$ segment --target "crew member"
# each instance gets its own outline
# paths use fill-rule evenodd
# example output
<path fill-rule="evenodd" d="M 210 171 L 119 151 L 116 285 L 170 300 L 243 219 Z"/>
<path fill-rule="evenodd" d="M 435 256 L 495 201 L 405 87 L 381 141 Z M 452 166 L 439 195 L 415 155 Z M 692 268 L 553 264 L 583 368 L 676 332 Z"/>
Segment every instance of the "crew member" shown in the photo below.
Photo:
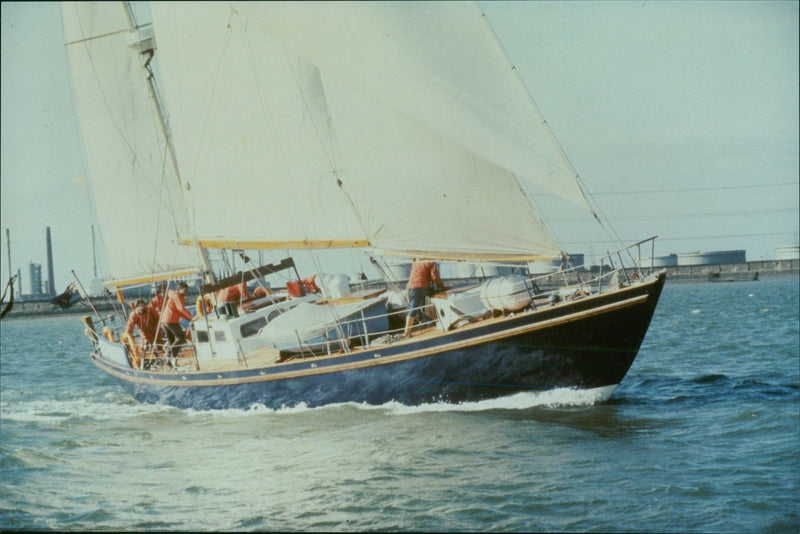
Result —
<path fill-rule="evenodd" d="M 431 296 L 436 291 L 444 290 L 444 285 L 440 277 L 436 263 L 431 261 L 425 261 L 414 259 L 411 269 L 407 287 L 409 294 L 409 311 L 407 316 L 404 334 L 406 338 L 411 337 L 411 332 L 416 316 L 419 316 L 421 321 L 426 320 L 425 307 L 427 303 L 427 298 Z"/>
<path fill-rule="evenodd" d="M 149 306 L 156 315 L 158 317 L 163 310 L 167 288 L 167 284 L 160 284 L 157 291 L 156 295 L 150 300 Z"/>
<path fill-rule="evenodd" d="M 217 291 L 215 295 L 218 303 L 218 308 L 224 313 L 230 316 L 238 316 L 238 307 L 242 301 L 247 300 L 249 296 L 246 284 L 243 282 L 232 285 Z"/>
<path fill-rule="evenodd" d="M 167 294 L 166 300 L 161 317 L 162 328 L 167 340 L 171 347 L 171 353 L 173 358 L 179 354 L 185 343 L 185 333 L 180 323 L 180 319 L 185 319 L 190 321 L 193 317 L 190 311 L 186 308 L 185 303 L 186 295 L 188 292 L 188 284 L 185 282 L 179 282 L 177 286 L 177 290 L 170 290 Z"/>
<path fill-rule="evenodd" d="M 133 304 L 133 310 L 130 315 L 127 322 L 125 332 L 133 338 L 133 332 L 134 328 L 138 328 L 143 340 L 149 344 L 153 344 L 156 338 L 158 327 L 158 315 L 154 313 L 146 304 L 145 300 L 141 299 L 137 299 Z"/>

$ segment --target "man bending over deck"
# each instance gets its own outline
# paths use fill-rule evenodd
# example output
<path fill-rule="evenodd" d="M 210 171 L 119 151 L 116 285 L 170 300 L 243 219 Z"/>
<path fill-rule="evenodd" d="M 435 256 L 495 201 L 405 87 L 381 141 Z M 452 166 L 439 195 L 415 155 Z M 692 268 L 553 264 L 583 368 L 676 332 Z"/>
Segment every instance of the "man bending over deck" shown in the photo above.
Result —
<path fill-rule="evenodd" d="M 134 309 L 130 315 L 126 325 L 126 333 L 133 338 L 133 329 L 137 327 L 142 337 L 142 344 L 146 343 L 151 345 L 155 342 L 158 329 L 159 318 L 157 313 L 150 309 L 145 300 L 141 299 L 137 299 L 133 305 Z"/>

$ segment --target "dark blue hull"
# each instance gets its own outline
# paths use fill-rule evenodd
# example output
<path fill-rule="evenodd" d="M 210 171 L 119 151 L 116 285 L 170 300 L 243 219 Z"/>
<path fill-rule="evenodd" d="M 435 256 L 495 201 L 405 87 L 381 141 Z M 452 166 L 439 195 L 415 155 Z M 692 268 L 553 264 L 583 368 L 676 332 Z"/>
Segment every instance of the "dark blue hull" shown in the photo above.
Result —
<path fill-rule="evenodd" d="M 158 373 L 125 368 L 96 356 L 94 360 L 99 367 L 116 378 L 140 401 L 163 403 L 183 408 L 244 408 L 257 404 L 277 408 L 303 404 L 313 406 L 345 402 L 363 402 L 377 405 L 392 401 L 410 405 L 441 401 L 454 403 L 494 398 L 522 391 L 540 391 L 558 388 L 594 389 L 618 385 L 632 364 L 648 328 L 664 282 L 663 273 L 653 281 L 608 294 L 582 299 L 566 304 L 496 321 L 485 321 L 442 335 L 372 348 L 342 356 L 310 358 L 272 366 L 219 373 L 186 372 L 182 373 Z"/>

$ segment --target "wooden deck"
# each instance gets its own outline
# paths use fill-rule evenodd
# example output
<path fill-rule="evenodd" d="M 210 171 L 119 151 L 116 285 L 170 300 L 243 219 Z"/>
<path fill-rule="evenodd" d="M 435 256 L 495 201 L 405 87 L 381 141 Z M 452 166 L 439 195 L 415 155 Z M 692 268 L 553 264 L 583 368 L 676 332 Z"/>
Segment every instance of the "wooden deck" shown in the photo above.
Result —
<path fill-rule="evenodd" d="M 267 347 L 261 347 L 240 358 L 223 358 L 201 361 L 198 372 L 231 371 L 249 368 L 262 368 L 277 364 L 280 358 L 280 354 L 278 349 Z"/>

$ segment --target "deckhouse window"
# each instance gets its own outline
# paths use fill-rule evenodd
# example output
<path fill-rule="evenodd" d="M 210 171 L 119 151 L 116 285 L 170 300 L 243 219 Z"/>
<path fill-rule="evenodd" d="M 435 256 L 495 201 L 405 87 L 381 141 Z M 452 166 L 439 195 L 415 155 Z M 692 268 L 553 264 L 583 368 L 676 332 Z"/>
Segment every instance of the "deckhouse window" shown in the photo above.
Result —
<path fill-rule="evenodd" d="M 258 318 L 240 326 L 240 334 L 242 338 L 250 337 L 251 336 L 257 334 L 259 330 L 267 324 L 267 319 L 263 317 Z"/>

